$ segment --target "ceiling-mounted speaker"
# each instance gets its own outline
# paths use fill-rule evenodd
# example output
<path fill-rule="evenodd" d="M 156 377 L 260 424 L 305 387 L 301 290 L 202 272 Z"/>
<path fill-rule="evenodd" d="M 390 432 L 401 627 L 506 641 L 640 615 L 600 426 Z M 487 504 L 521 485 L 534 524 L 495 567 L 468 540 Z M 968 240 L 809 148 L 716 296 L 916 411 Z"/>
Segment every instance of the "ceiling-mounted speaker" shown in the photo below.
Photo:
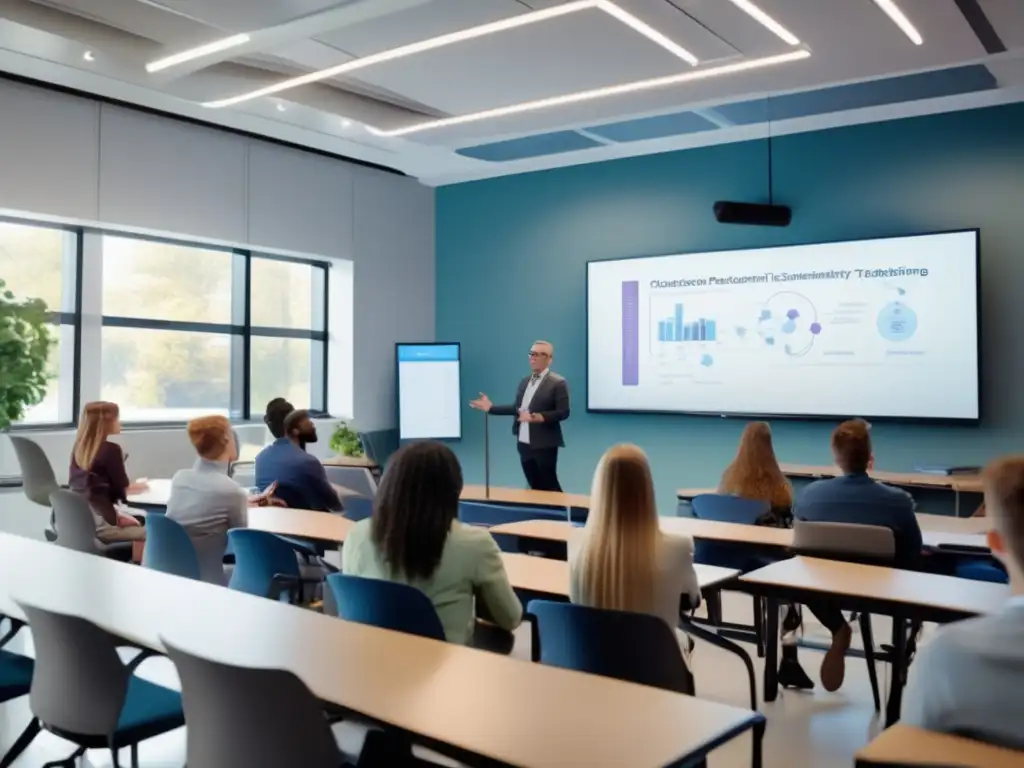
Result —
<path fill-rule="evenodd" d="M 713 208 L 716 219 L 719 223 L 784 227 L 790 224 L 792 217 L 792 211 L 790 207 L 786 206 L 725 201 L 716 201 Z"/>

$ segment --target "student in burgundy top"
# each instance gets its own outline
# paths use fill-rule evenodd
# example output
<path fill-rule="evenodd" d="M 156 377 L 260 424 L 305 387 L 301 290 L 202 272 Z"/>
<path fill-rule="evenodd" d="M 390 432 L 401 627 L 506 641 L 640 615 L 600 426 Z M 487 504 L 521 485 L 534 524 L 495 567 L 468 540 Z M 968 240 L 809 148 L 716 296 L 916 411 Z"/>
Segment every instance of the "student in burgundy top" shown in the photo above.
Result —
<path fill-rule="evenodd" d="M 108 440 L 110 436 L 120 434 L 119 407 L 114 403 L 98 401 L 86 404 L 83 410 L 72 454 L 70 468 L 70 488 L 88 498 L 97 530 L 97 537 L 101 542 L 133 541 L 133 561 L 141 562 L 145 539 L 145 529 L 126 510 L 127 494 L 145 490 L 145 484 L 130 484 L 125 467 L 125 456 L 121 446 Z"/>

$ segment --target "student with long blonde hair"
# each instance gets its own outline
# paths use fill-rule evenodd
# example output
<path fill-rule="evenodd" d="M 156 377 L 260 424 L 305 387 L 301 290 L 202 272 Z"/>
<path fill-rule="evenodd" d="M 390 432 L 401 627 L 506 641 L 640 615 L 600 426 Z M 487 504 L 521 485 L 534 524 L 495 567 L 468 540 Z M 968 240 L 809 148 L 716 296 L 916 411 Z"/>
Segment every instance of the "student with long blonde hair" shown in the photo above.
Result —
<path fill-rule="evenodd" d="M 770 426 L 765 422 L 760 421 L 747 424 L 742 434 L 736 456 L 723 473 L 718 488 L 718 493 L 767 502 L 771 508 L 768 515 L 758 523 L 787 528 L 792 519 L 793 491 L 791 484 L 782 473 L 774 451 Z"/>
<path fill-rule="evenodd" d="M 593 480 L 589 517 L 581 535 L 569 542 L 570 596 L 573 602 L 592 607 L 640 612 L 660 616 L 673 630 L 679 625 L 680 595 L 687 595 L 693 607 L 700 602 L 700 589 L 693 563 L 693 539 L 687 536 L 667 535 L 660 531 L 652 476 L 646 455 L 636 445 L 620 444 L 609 449 L 599 461 Z"/>
<path fill-rule="evenodd" d="M 133 562 L 141 562 L 145 538 L 145 530 L 136 519 L 126 512 L 127 494 L 145 489 L 145 484 L 132 484 L 128 478 L 125 465 L 125 457 L 122 447 L 108 438 L 121 432 L 118 405 L 110 402 L 97 401 L 86 404 L 82 412 L 70 462 L 70 489 L 87 496 L 97 528 L 97 538 L 104 543 L 129 541 L 133 543 Z"/>

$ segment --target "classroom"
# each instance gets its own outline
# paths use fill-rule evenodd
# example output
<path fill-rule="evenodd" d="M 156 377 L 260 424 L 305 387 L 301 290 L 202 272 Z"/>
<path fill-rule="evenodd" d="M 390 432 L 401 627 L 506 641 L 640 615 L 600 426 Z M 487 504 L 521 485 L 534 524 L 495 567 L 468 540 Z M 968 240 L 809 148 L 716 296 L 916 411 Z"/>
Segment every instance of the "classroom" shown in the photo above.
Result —
<path fill-rule="evenodd" d="M 999 768 L 1024 764 L 1024 360 L 1017 352 L 1024 281 L 1024 2 L 999 0 L 7 0 L 0 2 L 0 768 L 387 766 L 866 766 Z"/>

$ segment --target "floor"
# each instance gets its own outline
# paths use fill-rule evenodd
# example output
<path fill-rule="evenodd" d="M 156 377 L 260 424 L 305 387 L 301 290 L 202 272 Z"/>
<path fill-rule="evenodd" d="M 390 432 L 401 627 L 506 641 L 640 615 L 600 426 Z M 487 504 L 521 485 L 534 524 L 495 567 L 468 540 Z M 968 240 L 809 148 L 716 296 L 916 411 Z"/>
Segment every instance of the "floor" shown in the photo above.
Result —
<path fill-rule="evenodd" d="M 817 768 L 850 768 L 855 751 L 881 729 L 875 714 L 864 660 L 848 659 L 846 682 L 839 692 L 830 694 L 820 689 L 807 693 L 783 691 L 775 702 L 761 707 L 768 720 L 764 749 L 765 768 L 805 765 Z M 748 696 L 746 677 L 739 659 L 724 651 L 698 642 L 692 658 L 698 693 L 702 697 L 738 706 L 747 706 Z M 180 768 L 185 762 L 185 733 L 183 729 L 142 744 L 140 751 L 141 764 L 149 768 Z M 73 749 L 61 739 L 44 732 L 15 764 L 15 768 L 37 768 L 45 762 L 66 757 Z M 23 698 L 0 707 L 0 748 L 6 749 L 29 720 L 28 699 Z M 747 768 L 750 764 L 750 736 L 739 738 L 710 754 L 709 768 Z M 153 658 L 141 665 L 140 674 L 156 682 L 177 688 L 177 675 L 167 659 Z M 748 622 L 752 611 L 749 596 L 725 593 L 723 603 L 726 621 Z M 801 649 L 803 666 L 816 682 L 822 653 Z M 530 638 L 525 626 L 518 631 L 514 656 L 528 662 Z M 109 753 L 93 750 L 82 765 L 94 768 L 112 765 Z M 818 640 L 825 640 L 828 634 L 805 612 L 806 636 Z M 889 622 L 883 617 L 874 617 L 876 639 L 889 636 Z M 11 649 L 31 653 L 31 640 L 22 633 L 12 644 Z M 879 664 L 879 680 L 885 694 L 888 684 L 888 665 Z M 760 693 L 762 666 L 751 646 L 747 646 L 754 659 Z M 350 735 L 341 725 L 338 735 L 348 743 Z M 127 750 L 122 754 L 122 764 L 127 764 Z"/>

